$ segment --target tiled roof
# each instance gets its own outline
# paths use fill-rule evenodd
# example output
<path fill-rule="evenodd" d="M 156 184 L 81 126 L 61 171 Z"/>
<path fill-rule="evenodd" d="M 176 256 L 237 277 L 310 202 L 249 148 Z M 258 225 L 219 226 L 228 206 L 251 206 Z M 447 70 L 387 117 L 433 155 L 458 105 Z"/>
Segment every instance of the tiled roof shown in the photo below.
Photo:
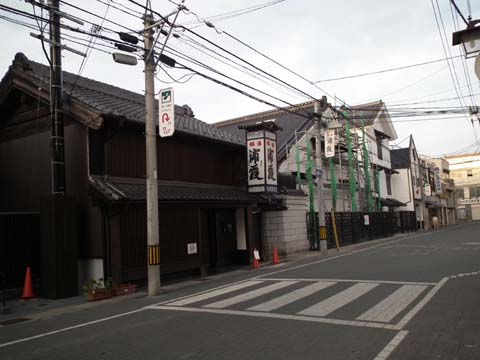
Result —
<path fill-rule="evenodd" d="M 160 202 L 182 202 L 180 201 L 198 202 L 209 201 L 207 202 L 250 203 L 254 202 L 258 199 L 254 195 L 249 195 L 246 190 L 239 190 L 222 187 L 206 186 L 195 184 L 160 182 L 158 188 L 158 198 Z M 122 201 L 142 202 L 146 200 L 146 179 L 118 178 L 112 177 L 106 178 L 98 176 L 91 176 L 89 179 L 90 186 L 102 195 L 106 200 L 111 202 Z"/>
<path fill-rule="evenodd" d="M 289 112 L 278 109 L 245 116 L 216 123 L 214 125 L 223 130 L 228 132 L 237 137 L 245 138 L 245 130 L 239 129 L 239 126 L 251 125 L 261 121 L 275 119 L 275 124 L 281 127 L 283 130 L 277 132 L 277 141 L 278 157 L 281 159 L 286 153 L 287 144 L 293 144 L 295 139 L 295 131 L 303 131 L 313 125 L 312 120 L 306 118 L 291 112 L 301 113 L 307 115 L 314 111 L 313 100 L 286 108 Z M 352 117 L 351 122 L 359 126 L 361 125 L 360 114 L 364 121 L 365 125 L 372 125 L 376 117 L 383 107 L 383 102 L 381 101 L 354 106 L 355 114 L 347 111 L 346 115 Z M 338 122 L 343 123 L 341 117 Z"/>
<path fill-rule="evenodd" d="M 72 98 L 84 104 L 100 115 L 107 115 L 118 117 L 122 117 L 132 122 L 141 123 L 145 123 L 145 100 L 143 95 L 118 87 L 70 73 L 64 71 L 63 74 L 65 99 L 68 101 L 70 92 Z M 235 136 L 212 125 L 208 124 L 189 115 L 190 108 L 175 105 L 175 130 L 184 133 L 203 137 L 219 141 L 237 144 L 244 144 L 244 138 Z M 17 53 L 12 68 L 19 69 L 22 75 L 26 75 L 44 84 L 43 87 L 48 86 L 49 82 L 49 67 L 30 60 L 23 53 Z M 155 117 L 158 118 L 158 103 L 156 102 Z"/>

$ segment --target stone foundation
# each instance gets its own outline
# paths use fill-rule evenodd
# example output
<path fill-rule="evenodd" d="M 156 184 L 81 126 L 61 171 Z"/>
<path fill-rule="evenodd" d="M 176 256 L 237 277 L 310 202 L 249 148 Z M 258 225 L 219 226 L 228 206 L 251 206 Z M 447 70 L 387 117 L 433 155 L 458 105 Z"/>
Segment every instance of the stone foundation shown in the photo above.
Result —
<path fill-rule="evenodd" d="M 280 257 L 284 257 L 297 252 L 305 251 L 309 249 L 309 245 L 307 237 L 306 217 L 308 198 L 304 195 L 282 195 L 283 201 L 287 208 L 286 210 L 270 211 L 263 212 L 262 217 L 263 246 L 262 253 L 263 260 L 268 261 L 272 260 L 274 244 L 276 246 Z"/>

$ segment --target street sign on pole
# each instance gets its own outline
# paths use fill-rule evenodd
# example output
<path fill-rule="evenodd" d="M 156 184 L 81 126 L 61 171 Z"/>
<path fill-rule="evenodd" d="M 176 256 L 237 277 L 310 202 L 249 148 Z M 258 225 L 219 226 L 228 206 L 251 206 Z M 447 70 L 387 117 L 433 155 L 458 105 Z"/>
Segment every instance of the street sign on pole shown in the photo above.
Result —
<path fill-rule="evenodd" d="M 160 90 L 159 107 L 159 133 L 161 137 L 165 137 L 172 136 L 175 130 L 174 119 L 174 93 L 173 88 L 169 88 Z"/>
<path fill-rule="evenodd" d="M 329 129 L 325 131 L 325 156 L 326 158 L 330 158 L 335 156 L 335 130 L 334 130 Z"/>

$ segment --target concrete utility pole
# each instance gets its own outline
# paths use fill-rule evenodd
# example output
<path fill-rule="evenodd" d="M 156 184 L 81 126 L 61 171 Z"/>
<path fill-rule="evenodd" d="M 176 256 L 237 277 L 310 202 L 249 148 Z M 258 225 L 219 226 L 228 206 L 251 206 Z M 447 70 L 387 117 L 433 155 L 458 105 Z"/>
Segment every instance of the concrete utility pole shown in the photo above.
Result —
<path fill-rule="evenodd" d="M 51 44 L 50 49 L 51 64 L 50 73 L 50 90 L 51 136 L 52 191 L 52 195 L 65 195 L 66 188 L 65 173 L 64 125 L 63 112 L 63 81 L 62 68 L 60 27 L 59 0 L 49 0 L 47 4 L 51 7 L 50 14 L 50 40 Z"/>
<path fill-rule="evenodd" d="M 160 262 L 159 239 L 158 206 L 157 169 L 156 136 L 156 128 L 154 114 L 155 107 L 154 88 L 154 71 L 155 69 L 154 56 L 148 56 L 153 45 L 153 15 L 145 14 L 144 18 L 145 74 L 145 100 L 146 112 L 145 117 L 146 139 L 146 173 L 147 199 L 147 213 L 148 277 L 148 295 L 151 296 L 158 294 L 160 290 Z"/>
<path fill-rule="evenodd" d="M 320 249 L 322 255 L 327 255 L 326 225 L 325 222 L 324 194 L 322 162 L 321 135 L 321 116 L 319 115 L 320 109 L 320 101 L 316 100 L 314 102 L 314 113 L 316 128 L 316 135 L 317 139 L 316 150 L 316 167 L 317 189 L 318 210 L 319 218 L 319 229 Z"/>

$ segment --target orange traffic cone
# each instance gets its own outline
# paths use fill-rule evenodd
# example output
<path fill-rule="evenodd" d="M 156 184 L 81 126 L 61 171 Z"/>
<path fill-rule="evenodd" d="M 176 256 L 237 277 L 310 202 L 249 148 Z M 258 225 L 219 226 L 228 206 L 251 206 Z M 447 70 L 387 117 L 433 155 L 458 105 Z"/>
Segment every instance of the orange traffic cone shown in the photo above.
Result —
<path fill-rule="evenodd" d="M 280 262 L 277 249 L 275 245 L 274 244 L 273 251 L 273 255 L 272 264 L 275 265 L 279 264 Z"/>
<path fill-rule="evenodd" d="M 33 288 L 32 284 L 31 273 L 30 267 L 27 267 L 24 285 L 23 293 L 20 299 L 25 300 L 35 298 L 35 296 L 33 292 Z"/>
<path fill-rule="evenodd" d="M 258 253 L 256 249 L 257 248 L 254 248 L 253 253 L 253 255 L 252 268 L 255 269 L 259 268 L 259 260 L 257 258 Z"/>

